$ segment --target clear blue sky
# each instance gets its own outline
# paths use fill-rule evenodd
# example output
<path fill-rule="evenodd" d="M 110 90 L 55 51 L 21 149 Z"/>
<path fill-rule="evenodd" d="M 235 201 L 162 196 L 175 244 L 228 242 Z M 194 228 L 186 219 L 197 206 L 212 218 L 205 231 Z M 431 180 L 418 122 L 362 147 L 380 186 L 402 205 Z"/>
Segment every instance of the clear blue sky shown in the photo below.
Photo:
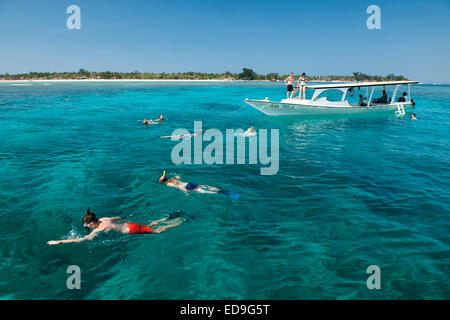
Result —
<path fill-rule="evenodd" d="M 201 1 L 191 0 L 146 1 L 128 0 L 48 0 L 42 1 L 0 0 L 0 73 L 17 73 L 33 71 L 78 71 L 81 67 L 93 71 L 112 71 L 173 72 L 196 71 L 209 72 L 240 71 L 242 67 L 249 67 L 260 73 L 276 72 L 280 73 L 305 72 L 312 75 L 333 74 L 350 74 L 354 71 L 384 75 L 391 73 L 404 75 L 414 80 L 450 82 L 450 0 L 345 1 L 329 0 L 318 1 L 214 0 Z M 66 25 L 66 7 L 75 3 L 81 7 L 82 30 L 67 30 Z M 382 30 L 368 30 L 366 8 L 373 3 L 381 7 Z"/>

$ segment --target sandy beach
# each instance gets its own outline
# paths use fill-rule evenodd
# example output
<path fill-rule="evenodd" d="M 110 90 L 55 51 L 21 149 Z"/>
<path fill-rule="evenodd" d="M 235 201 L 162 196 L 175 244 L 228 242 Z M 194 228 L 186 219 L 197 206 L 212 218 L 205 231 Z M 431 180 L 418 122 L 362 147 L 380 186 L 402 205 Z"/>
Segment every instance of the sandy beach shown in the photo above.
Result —
<path fill-rule="evenodd" d="M 207 79 L 203 80 L 199 79 L 200 80 L 194 79 L 51 79 L 47 80 L 43 79 L 37 80 L 0 80 L 0 83 L 11 82 L 19 83 L 20 82 L 164 82 L 172 82 L 174 81 L 179 82 L 183 82 L 187 81 L 192 82 L 227 82 L 238 81 L 243 82 L 248 80 L 239 80 Z M 270 81 L 265 81 L 268 82 Z"/>

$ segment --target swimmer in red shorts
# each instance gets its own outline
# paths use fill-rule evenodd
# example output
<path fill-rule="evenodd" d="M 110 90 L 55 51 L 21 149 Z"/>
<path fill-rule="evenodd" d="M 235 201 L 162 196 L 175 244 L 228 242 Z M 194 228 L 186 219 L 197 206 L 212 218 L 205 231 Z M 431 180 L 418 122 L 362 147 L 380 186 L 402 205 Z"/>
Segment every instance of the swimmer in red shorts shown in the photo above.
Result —
<path fill-rule="evenodd" d="M 180 225 L 183 221 L 180 217 L 166 222 L 169 218 L 164 218 L 153 222 L 148 225 L 141 225 L 134 223 L 122 223 L 120 217 L 107 218 L 107 217 L 98 219 L 95 214 L 88 209 L 87 213 L 83 218 L 83 226 L 88 229 L 94 229 L 91 233 L 85 237 L 62 240 L 48 241 L 47 244 L 52 245 L 66 243 L 83 242 L 81 241 L 91 240 L 101 232 L 116 231 L 125 234 L 141 234 L 160 233 L 170 228 Z M 150 227 L 159 225 L 164 222 L 166 223 L 154 229 Z"/>

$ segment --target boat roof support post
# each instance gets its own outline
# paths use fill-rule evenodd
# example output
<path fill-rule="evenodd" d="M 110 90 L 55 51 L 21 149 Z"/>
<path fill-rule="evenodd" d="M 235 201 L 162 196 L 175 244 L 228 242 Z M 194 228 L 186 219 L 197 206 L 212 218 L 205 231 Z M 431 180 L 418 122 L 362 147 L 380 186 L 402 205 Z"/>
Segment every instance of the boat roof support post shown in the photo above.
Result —
<path fill-rule="evenodd" d="M 313 98 L 312 96 L 311 101 L 313 101 L 324 91 L 326 90 L 323 89 L 317 89 L 314 91 Z"/>
<path fill-rule="evenodd" d="M 408 102 L 412 101 L 411 100 L 411 84 L 408 84 Z"/>
<path fill-rule="evenodd" d="M 375 88 L 376 87 L 372 87 L 372 88 L 369 100 L 368 99 L 367 107 L 369 107 L 372 100 L 373 95 Z"/>
<path fill-rule="evenodd" d="M 345 99 L 349 90 L 349 88 L 342 90 L 343 93 L 341 101 L 343 101 L 341 102 L 345 101 Z"/>
<path fill-rule="evenodd" d="M 395 101 L 396 96 L 398 91 L 399 85 L 396 85 L 394 89 L 394 90 L 391 103 L 394 103 Z"/>

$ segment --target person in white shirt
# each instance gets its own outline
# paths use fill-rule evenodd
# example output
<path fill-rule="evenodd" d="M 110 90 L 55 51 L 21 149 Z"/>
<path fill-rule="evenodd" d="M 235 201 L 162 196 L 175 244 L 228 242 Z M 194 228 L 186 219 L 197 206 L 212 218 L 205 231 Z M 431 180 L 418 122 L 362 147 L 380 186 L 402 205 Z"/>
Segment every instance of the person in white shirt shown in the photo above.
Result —
<path fill-rule="evenodd" d="M 403 92 L 402 97 L 401 96 L 398 100 L 398 102 L 406 102 L 410 101 L 407 99 L 409 99 L 407 93 L 405 92 Z"/>

